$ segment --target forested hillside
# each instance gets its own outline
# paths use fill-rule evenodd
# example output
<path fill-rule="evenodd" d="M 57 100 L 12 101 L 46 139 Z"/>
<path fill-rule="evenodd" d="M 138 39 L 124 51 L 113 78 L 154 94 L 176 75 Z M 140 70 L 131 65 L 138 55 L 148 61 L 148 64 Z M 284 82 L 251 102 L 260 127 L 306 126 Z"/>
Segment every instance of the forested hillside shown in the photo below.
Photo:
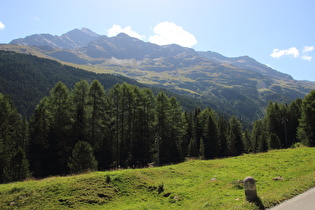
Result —
<path fill-rule="evenodd" d="M 315 91 L 311 92 L 304 100 L 298 99 L 289 105 L 270 103 L 265 117 L 255 122 L 252 130 L 243 130 L 242 122 L 234 116 L 227 120 L 209 108 L 201 110 L 197 108 L 192 112 L 184 112 L 176 98 L 166 96 L 164 92 L 159 92 L 155 97 L 150 89 L 139 87 L 125 83 L 115 85 L 107 92 L 98 80 L 94 80 L 90 84 L 86 81 L 77 82 L 71 90 L 63 82 L 58 82 L 47 97 L 43 97 L 38 104 L 29 122 L 22 118 L 10 102 L 9 98 L 0 93 L 0 105 L 1 109 L 0 118 L 0 182 L 8 182 L 25 179 L 31 174 L 35 177 L 44 177 L 52 175 L 62 175 L 90 170 L 105 170 L 113 168 L 140 167 L 146 167 L 150 163 L 161 165 L 181 162 L 187 157 L 207 159 L 240 155 L 244 153 L 251 153 L 264 152 L 270 149 L 287 148 L 300 141 L 306 146 L 315 146 L 313 131 L 314 101 Z"/>
<path fill-rule="evenodd" d="M 134 80 L 122 77 L 106 74 L 97 74 L 61 64 L 61 63 L 51 60 L 29 55 L 16 53 L 8 51 L 0 51 L 0 92 L 9 96 L 20 112 L 24 116 L 30 116 L 36 105 L 43 97 L 48 95 L 50 91 L 59 80 L 68 86 L 72 86 L 77 82 L 83 79 L 90 81 L 97 79 L 108 89 L 117 83 L 127 82 L 133 84 L 141 85 Z"/>
<path fill-rule="evenodd" d="M 83 80 L 90 82 L 96 79 L 103 85 L 106 90 L 118 83 L 122 84 L 124 82 L 136 85 L 140 87 L 144 87 L 146 86 L 131 79 L 126 77 L 111 75 L 113 74 L 98 74 L 62 64 L 56 61 L 51 60 L 30 55 L 0 50 L 0 92 L 9 96 L 16 107 L 23 116 L 29 118 L 33 112 L 40 99 L 49 94 L 49 92 L 54 86 L 59 81 L 63 82 L 66 86 L 71 87 L 78 81 Z M 184 107 L 188 109 L 192 109 L 197 106 L 203 106 L 199 102 L 189 98 L 176 95 L 176 96 Z M 175 94 L 171 92 L 167 91 L 168 96 L 169 95 L 175 96 Z M 153 88 L 153 92 L 157 93 L 159 89 Z"/>

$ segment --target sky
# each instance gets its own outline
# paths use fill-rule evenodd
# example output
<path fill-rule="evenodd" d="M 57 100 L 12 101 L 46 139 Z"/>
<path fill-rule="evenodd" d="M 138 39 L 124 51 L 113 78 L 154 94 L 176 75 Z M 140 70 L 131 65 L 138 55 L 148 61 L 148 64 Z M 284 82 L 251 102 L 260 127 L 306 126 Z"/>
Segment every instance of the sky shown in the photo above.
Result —
<path fill-rule="evenodd" d="M 174 43 L 200 51 L 213 51 L 228 57 L 248 56 L 281 72 L 289 74 L 295 79 L 315 81 L 315 1 L 311 0 L 56 0 L 52 1 L 44 0 L 0 0 L 0 43 L 8 43 L 14 39 L 21 38 L 34 34 L 48 33 L 54 35 L 61 35 L 73 29 L 88 28 L 101 35 L 114 36 L 121 32 L 145 41 L 162 45 Z"/>

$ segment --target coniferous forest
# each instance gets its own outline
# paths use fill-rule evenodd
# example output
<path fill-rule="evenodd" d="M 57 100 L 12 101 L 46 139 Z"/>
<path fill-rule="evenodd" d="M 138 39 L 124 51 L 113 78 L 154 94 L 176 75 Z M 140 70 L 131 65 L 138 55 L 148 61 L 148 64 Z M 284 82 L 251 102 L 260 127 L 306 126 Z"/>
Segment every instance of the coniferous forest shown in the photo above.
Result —
<path fill-rule="evenodd" d="M 123 168 L 148 167 L 148 164 L 163 165 L 181 162 L 188 158 L 194 158 L 209 159 L 240 155 L 244 153 L 252 153 L 265 152 L 271 149 L 288 148 L 299 142 L 307 146 L 315 146 L 314 126 L 315 104 L 315 90 L 303 99 L 297 99 L 288 105 L 270 102 L 267 108 L 265 117 L 254 122 L 251 130 L 244 129 L 241 121 L 234 116 L 228 119 L 218 114 L 209 108 L 204 109 L 196 108 L 191 112 L 184 111 L 175 97 L 169 97 L 163 92 L 154 95 L 150 89 L 143 88 L 125 83 L 115 85 L 106 92 L 98 79 L 90 83 L 83 80 L 74 85 L 71 89 L 61 82 L 57 83 L 48 96 L 41 99 L 29 120 L 23 119 L 7 96 L 0 94 L 0 183 L 22 180 L 28 177 L 40 178 L 55 175 L 63 175 L 83 172 L 91 170 L 105 170 Z"/>

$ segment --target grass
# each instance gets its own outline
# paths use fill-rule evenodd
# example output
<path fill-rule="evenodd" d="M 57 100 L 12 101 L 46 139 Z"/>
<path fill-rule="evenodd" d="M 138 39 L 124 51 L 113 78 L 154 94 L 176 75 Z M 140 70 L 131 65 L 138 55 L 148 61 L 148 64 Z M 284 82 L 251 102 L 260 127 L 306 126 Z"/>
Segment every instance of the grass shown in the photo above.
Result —
<path fill-rule="evenodd" d="M 105 172 L 96 172 L 64 177 L 52 177 L 41 180 L 31 180 L 0 185 L 0 209 L 66 209 L 70 208 L 81 209 L 257 209 L 257 206 L 246 201 L 242 184 L 237 181 L 249 176 L 254 177 L 257 182 L 257 193 L 265 207 L 270 207 L 280 202 L 315 186 L 315 148 L 297 148 L 293 149 L 276 150 L 266 153 L 245 155 L 237 157 L 212 160 L 192 160 L 179 164 L 155 168 L 133 169 Z M 282 176 L 285 180 L 274 180 L 272 178 Z"/>

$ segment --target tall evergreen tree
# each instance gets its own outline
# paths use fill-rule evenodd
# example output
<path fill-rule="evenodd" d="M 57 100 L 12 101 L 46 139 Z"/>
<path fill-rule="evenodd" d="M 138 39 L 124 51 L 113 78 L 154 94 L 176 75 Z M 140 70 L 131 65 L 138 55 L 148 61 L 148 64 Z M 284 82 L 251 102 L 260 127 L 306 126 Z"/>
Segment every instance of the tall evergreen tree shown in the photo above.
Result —
<path fill-rule="evenodd" d="M 272 133 L 278 136 L 282 146 L 284 148 L 289 146 L 287 140 L 287 136 L 288 114 L 288 109 L 286 105 L 285 104 L 281 104 L 270 102 L 267 107 L 266 112 L 265 122 L 266 124 L 266 132 L 270 134 Z"/>
<path fill-rule="evenodd" d="M 199 156 L 200 159 L 204 159 L 205 157 L 205 146 L 203 138 L 201 138 L 200 141 Z"/>
<path fill-rule="evenodd" d="M 74 89 L 71 93 L 71 113 L 73 122 L 72 125 L 72 134 L 73 138 L 72 147 L 80 140 L 87 141 L 88 139 L 88 99 L 89 85 L 87 81 L 83 80 L 80 80 L 82 81 L 76 83 L 74 87 Z"/>
<path fill-rule="evenodd" d="M 191 157 L 198 157 L 199 155 L 200 150 L 199 152 L 198 150 L 197 143 L 195 138 L 191 138 L 190 141 L 188 148 L 188 156 Z"/>
<path fill-rule="evenodd" d="M 135 104 L 133 108 L 134 109 L 133 124 L 133 142 L 132 151 L 133 151 L 132 155 L 134 160 L 133 164 L 140 165 L 145 165 L 150 162 L 152 162 L 151 153 L 153 144 L 154 134 L 155 112 L 155 99 L 153 94 L 150 89 L 142 89 L 134 88 L 135 98 Z"/>
<path fill-rule="evenodd" d="M 185 111 L 182 114 L 182 120 L 185 132 L 184 133 L 184 134 L 181 147 L 182 157 L 188 157 L 189 155 L 189 151 L 188 146 L 189 148 L 190 141 L 193 137 L 193 129 L 192 114 Z"/>
<path fill-rule="evenodd" d="M 278 137 L 278 136 L 273 133 L 271 133 L 268 138 L 269 148 L 272 149 L 279 149 L 281 145 L 280 141 Z"/>
<path fill-rule="evenodd" d="M 110 129 L 110 130 L 113 135 L 114 144 L 113 148 L 115 167 L 119 167 L 122 163 L 121 158 L 121 144 L 123 135 L 121 132 L 120 126 L 124 122 L 120 123 L 121 119 L 122 105 L 121 100 L 122 96 L 121 85 L 117 84 L 116 85 L 112 87 L 109 91 L 109 102 L 111 110 L 110 113 L 111 120 L 110 120 L 112 125 Z"/>
<path fill-rule="evenodd" d="M 33 172 L 33 176 L 38 177 L 42 177 L 46 176 L 51 175 L 50 166 L 50 160 L 53 156 L 50 151 L 49 134 L 50 136 L 51 118 L 52 118 L 47 97 L 44 97 L 39 103 L 36 108 L 30 120 L 30 138 L 31 142 L 30 147 L 30 165 Z"/>
<path fill-rule="evenodd" d="M 159 144 L 160 152 L 160 163 L 163 164 L 171 162 L 178 162 L 179 160 L 178 158 L 180 153 L 177 144 L 176 140 L 180 139 L 181 131 L 181 122 L 176 121 L 175 119 L 180 119 L 180 112 L 179 107 L 177 103 L 174 99 L 170 99 L 166 96 L 164 92 L 159 92 L 156 98 L 156 113 L 157 115 L 156 120 L 157 120 L 156 124 L 157 134 L 160 139 L 160 146 Z"/>
<path fill-rule="evenodd" d="M 0 183 L 12 181 L 16 181 L 21 180 L 26 178 L 29 172 L 28 166 L 28 162 L 25 155 L 28 150 L 29 141 L 27 133 L 27 121 L 23 120 L 16 110 L 11 104 L 11 102 L 8 97 L 0 93 Z M 23 170 L 25 172 L 25 176 L 21 175 Z"/>
<path fill-rule="evenodd" d="M 220 149 L 218 133 L 218 127 L 216 117 L 213 111 L 209 109 L 207 110 L 209 110 L 207 114 L 205 123 L 204 124 L 204 147 L 205 153 L 204 151 L 205 157 L 205 158 L 209 159 L 210 158 L 214 158 L 219 156 Z"/>
<path fill-rule="evenodd" d="M 289 115 L 287 128 L 287 132 L 288 146 L 292 145 L 300 140 L 297 139 L 297 131 L 299 124 L 299 120 L 301 117 L 301 111 L 302 103 L 302 99 L 298 98 L 292 102 L 291 103 L 288 108 L 288 113 Z"/>
<path fill-rule="evenodd" d="M 315 145 L 315 94 L 315 90 L 312 90 L 303 100 L 301 110 L 301 117 L 298 129 L 298 137 L 304 145 L 314 147 Z"/>
<path fill-rule="evenodd" d="M 109 143 L 112 142 L 112 137 L 111 132 L 109 128 L 110 121 L 110 117 L 108 112 L 109 106 L 109 102 L 108 97 L 105 92 L 104 88 L 98 80 L 94 80 L 90 85 L 87 98 L 88 112 L 87 119 L 88 123 L 88 127 L 87 132 L 89 137 L 87 142 L 91 145 L 95 153 L 96 159 L 98 161 L 99 169 L 104 171 L 108 166 L 112 160 L 111 155 L 111 149 Z"/>
<path fill-rule="evenodd" d="M 50 167 L 52 171 L 52 174 L 66 174 L 68 170 L 67 167 L 67 161 L 69 157 L 71 150 L 71 143 L 70 139 L 71 129 L 70 104 L 69 97 L 69 90 L 62 82 L 58 82 L 52 90 L 51 90 L 49 98 L 49 106 L 51 114 L 51 122 L 49 136 L 49 152 L 51 156 L 50 159 Z"/>
<path fill-rule="evenodd" d="M 234 116 L 232 116 L 229 121 L 228 134 L 228 140 L 229 154 L 232 156 L 241 155 L 244 151 L 244 146 L 242 136 L 241 124 L 239 120 Z"/>
<path fill-rule="evenodd" d="M 228 131 L 228 126 L 226 121 L 221 115 L 218 120 L 218 136 L 219 144 L 220 148 L 219 149 L 220 153 L 219 153 L 221 157 L 225 157 L 229 155 L 228 140 L 227 141 L 228 135 L 227 137 Z"/>
<path fill-rule="evenodd" d="M 24 149 L 22 149 L 21 147 L 16 151 L 14 152 L 5 168 L 4 169 L 4 175 L 5 179 L 4 182 L 11 182 L 24 180 L 28 177 L 30 176 L 29 166 L 29 162 L 26 156 Z"/>
<path fill-rule="evenodd" d="M 253 152 L 252 142 L 251 140 L 251 136 L 248 130 L 246 129 L 243 134 L 244 143 L 245 151 L 246 153 L 250 153 Z"/>
<path fill-rule="evenodd" d="M 96 152 L 100 150 L 102 144 L 103 138 L 103 133 L 104 123 L 102 120 L 105 113 L 104 109 L 105 107 L 105 92 L 103 87 L 99 81 L 98 80 L 94 80 L 91 84 L 89 90 L 87 103 L 89 107 L 88 126 L 89 124 L 88 132 L 89 138 L 89 142 L 92 146 L 93 148 Z"/>
<path fill-rule="evenodd" d="M 203 127 L 200 121 L 200 116 L 201 110 L 200 108 L 196 108 L 194 109 L 193 118 L 193 138 L 195 138 L 197 145 L 198 151 L 199 149 L 200 140 L 203 134 Z"/>
<path fill-rule="evenodd" d="M 182 152 L 182 148 L 181 148 L 183 137 L 185 132 L 184 128 L 184 124 L 181 117 L 182 111 L 182 109 L 175 97 L 171 97 L 170 100 L 170 124 L 171 128 L 170 139 L 173 143 L 169 145 L 172 145 L 174 150 L 173 150 L 171 159 L 175 162 L 183 161 L 183 157 L 181 156 Z"/>
<path fill-rule="evenodd" d="M 262 120 L 258 120 L 254 122 L 254 125 L 252 130 L 251 139 L 252 139 L 251 142 L 253 147 L 253 151 L 254 153 L 261 152 L 266 152 L 268 149 L 268 144 L 267 140 L 268 136 L 266 135 L 266 131 L 264 122 Z"/>
<path fill-rule="evenodd" d="M 288 128 L 290 124 L 290 117 L 291 117 L 289 113 L 289 109 L 287 105 L 288 104 L 280 104 L 279 107 L 279 118 L 281 123 L 280 128 L 282 129 L 279 137 L 280 141 L 284 148 L 287 148 L 291 146 L 288 141 Z"/>

